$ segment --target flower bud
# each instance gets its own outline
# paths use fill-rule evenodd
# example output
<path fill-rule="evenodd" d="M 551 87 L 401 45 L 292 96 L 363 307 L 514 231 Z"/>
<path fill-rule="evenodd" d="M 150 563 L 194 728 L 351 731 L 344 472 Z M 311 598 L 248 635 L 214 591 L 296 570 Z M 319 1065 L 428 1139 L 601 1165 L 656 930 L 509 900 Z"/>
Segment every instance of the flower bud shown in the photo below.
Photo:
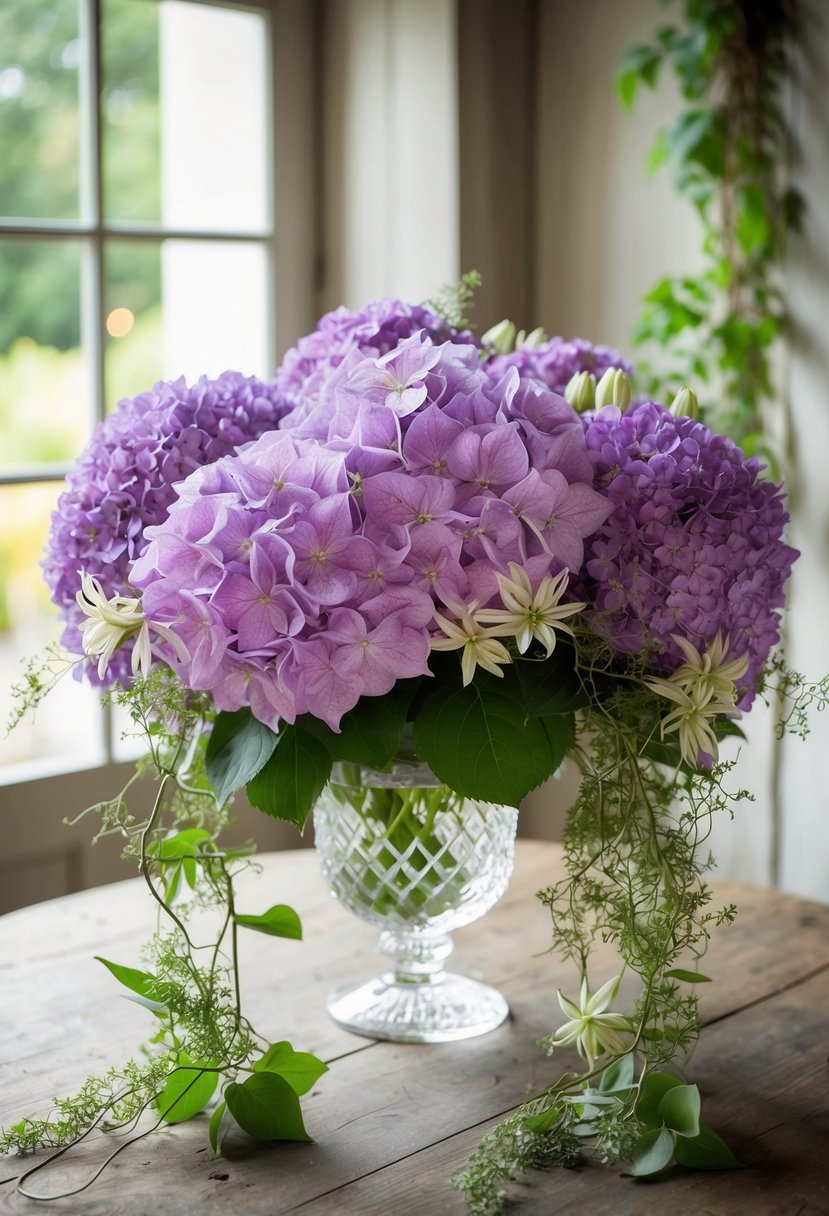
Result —
<path fill-rule="evenodd" d="M 689 386 L 683 386 L 674 398 L 670 406 L 670 413 L 675 417 L 687 417 L 698 421 L 700 417 L 699 405 L 697 396 Z"/>
<path fill-rule="evenodd" d="M 516 325 L 506 318 L 492 327 L 482 335 L 481 341 L 483 346 L 494 351 L 498 355 L 504 355 L 512 352 L 515 346 L 516 332 Z"/>
<path fill-rule="evenodd" d="M 607 369 L 598 384 L 595 397 L 595 407 L 599 409 L 607 405 L 615 405 L 623 412 L 629 407 L 632 398 L 631 379 L 623 370 L 611 367 Z"/>
<path fill-rule="evenodd" d="M 546 332 L 543 328 L 538 327 L 517 342 L 517 346 L 523 349 L 535 350 L 542 346 L 548 339 Z"/>
<path fill-rule="evenodd" d="M 575 374 L 567 384 L 564 394 L 565 399 L 576 411 L 580 413 L 593 408 L 595 403 L 596 380 L 592 373 L 584 371 Z"/>

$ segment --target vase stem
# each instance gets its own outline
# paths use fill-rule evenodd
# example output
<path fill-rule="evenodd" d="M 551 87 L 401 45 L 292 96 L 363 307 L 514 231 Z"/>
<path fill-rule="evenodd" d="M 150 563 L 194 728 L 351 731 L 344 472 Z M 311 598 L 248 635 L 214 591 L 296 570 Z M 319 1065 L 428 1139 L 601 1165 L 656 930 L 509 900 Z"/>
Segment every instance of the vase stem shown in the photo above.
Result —
<path fill-rule="evenodd" d="M 380 935 L 378 950 L 391 959 L 394 982 L 402 984 L 421 984 L 434 982 L 435 978 L 443 969 L 443 965 L 454 949 L 453 943 L 449 935 L 420 932 L 408 932 L 385 930 Z"/>

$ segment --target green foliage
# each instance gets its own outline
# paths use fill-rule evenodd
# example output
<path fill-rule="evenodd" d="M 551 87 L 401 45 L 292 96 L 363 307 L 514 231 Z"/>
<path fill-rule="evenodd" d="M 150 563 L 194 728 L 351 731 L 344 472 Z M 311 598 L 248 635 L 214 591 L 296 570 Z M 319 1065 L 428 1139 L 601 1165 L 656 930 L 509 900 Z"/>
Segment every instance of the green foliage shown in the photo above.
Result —
<path fill-rule="evenodd" d="M 327 749 L 311 731 L 299 725 L 284 724 L 279 734 L 276 747 L 266 764 L 246 785 L 249 800 L 254 807 L 268 814 L 292 822 L 300 831 L 304 827 L 307 817 L 325 785 L 331 772 L 332 759 Z"/>
<path fill-rule="evenodd" d="M 96 1127 L 106 1130 L 129 1127 L 145 1110 L 155 1110 L 159 1123 L 179 1123 L 201 1112 L 221 1084 L 225 1092 L 207 1128 L 210 1143 L 217 1152 L 221 1118 L 233 1119 L 247 1132 L 268 1139 L 307 1139 L 298 1100 L 327 1069 L 323 1062 L 283 1041 L 272 1046 L 256 1032 L 242 1010 L 236 937 L 240 925 L 273 936 L 300 938 L 302 929 L 295 911 L 277 904 L 261 915 L 243 915 L 236 912 L 235 878 L 250 864 L 247 848 L 223 848 L 218 837 L 227 820 L 227 807 L 218 803 L 205 773 L 207 731 L 214 713 L 204 699 L 183 689 L 168 671 L 161 669 L 112 694 L 145 734 L 157 780 L 157 796 L 149 817 L 137 818 L 128 811 L 125 794 L 96 808 L 102 815 L 102 832 L 116 831 L 126 838 L 125 853 L 138 862 L 140 872 L 160 911 L 162 929 L 146 945 L 141 967 L 100 959 L 128 995 L 148 1009 L 156 1023 L 142 1064 L 132 1061 L 100 1078 L 90 1078 L 75 1096 L 56 1100 L 47 1119 L 22 1119 L 0 1133 L 0 1152 L 71 1145 Z M 191 920 L 202 926 L 202 912 L 214 930 L 214 941 L 194 943 Z M 171 903 L 183 878 L 190 893 L 187 903 Z M 40 697 L 40 687 L 33 685 L 27 696 Z M 121 1138 L 112 1155 L 130 1142 Z M 31 1169 L 18 1182 L 22 1189 Z"/>
<path fill-rule="evenodd" d="M 468 329 L 474 327 L 466 315 L 474 306 L 475 293 L 481 285 L 482 279 L 479 271 L 473 270 L 462 275 L 459 281 L 443 286 L 434 298 L 424 301 L 424 305 L 443 317 L 447 324 L 456 329 Z"/>
<path fill-rule="evenodd" d="M 252 715 L 248 708 L 232 712 L 220 711 L 216 716 L 207 746 L 205 762 L 207 776 L 213 788 L 217 801 L 221 805 L 260 771 L 270 758 L 277 745 L 277 735 Z"/>
<path fill-rule="evenodd" d="M 670 378 L 644 363 L 639 368 L 647 377 L 646 392 L 660 400 L 669 400 L 684 382 L 707 387 L 701 399 L 704 420 L 738 440 L 749 454 L 758 452 L 776 464 L 763 428 L 763 403 L 775 396 L 770 353 L 785 324 L 785 301 L 780 284 L 786 234 L 800 227 L 804 201 L 784 180 L 791 137 L 783 97 L 792 46 L 800 32 L 796 0 L 754 5 L 741 0 L 682 0 L 684 24 L 661 27 L 651 44 L 634 46 L 619 64 L 615 83 L 622 103 L 630 110 L 641 86 L 654 88 L 664 70 L 672 69 L 686 106 L 670 126 L 660 131 L 648 159 L 648 172 L 670 164 L 677 190 L 696 209 L 702 228 L 703 271 L 698 275 L 664 277 L 645 295 L 634 342 L 669 353 Z"/>

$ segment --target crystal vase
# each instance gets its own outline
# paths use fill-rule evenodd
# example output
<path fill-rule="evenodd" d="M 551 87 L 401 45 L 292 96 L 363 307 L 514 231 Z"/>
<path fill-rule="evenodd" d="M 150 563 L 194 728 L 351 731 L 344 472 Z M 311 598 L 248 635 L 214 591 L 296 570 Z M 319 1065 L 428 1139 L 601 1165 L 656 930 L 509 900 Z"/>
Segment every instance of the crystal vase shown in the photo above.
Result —
<path fill-rule="evenodd" d="M 441 1042 L 480 1035 L 500 1025 L 509 1013 L 505 998 L 490 986 L 442 969 L 454 946 L 447 932 L 468 924 L 486 913 L 505 891 L 513 865 L 517 812 L 514 808 L 461 797 L 442 784 L 425 764 L 399 761 L 380 772 L 351 764 L 337 764 L 315 810 L 316 845 L 323 873 L 335 897 L 359 918 L 381 927 L 379 949 L 389 960 L 388 969 L 374 979 L 332 992 L 327 1008 L 336 1021 L 351 1031 L 374 1038 L 410 1042 Z"/>

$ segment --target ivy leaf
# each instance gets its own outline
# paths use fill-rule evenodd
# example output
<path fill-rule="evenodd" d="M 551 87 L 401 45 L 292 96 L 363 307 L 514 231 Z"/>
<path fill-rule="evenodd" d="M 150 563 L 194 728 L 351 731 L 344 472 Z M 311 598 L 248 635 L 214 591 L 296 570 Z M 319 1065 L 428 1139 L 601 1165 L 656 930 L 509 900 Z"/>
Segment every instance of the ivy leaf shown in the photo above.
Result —
<path fill-rule="evenodd" d="M 683 1084 L 679 1078 L 664 1072 L 652 1072 L 647 1074 L 641 1086 L 639 1099 L 636 1104 L 635 1113 L 638 1119 L 648 1128 L 652 1129 L 659 1128 L 662 1122 L 658 1112 L 661 1101 L 668 1091 Z"/>
<path fill-rule="evenodd" d="M 218 1104 L 214 1110 L 209 1123 L 208 1133 L 209 1141 L 215 1157 L 221 1156 L 221 1150 L 219 1142 L 220 1130 L 222 1119 L 227 1109 L 227 1103 L 223 1100 Z"/>
<path fill-rule="evenodd" d="M 170 1074 L 163 1089 L 154 1102 L 155 1108 L 166 1123 L 178 1123 L 188 1120 L 201 1111 L 209 1101 L 215 1091 L 219 1081 L 219 1074 L 214 1065 L 211 1071 L 203 1071 L 211 1065 L 195 1063 L 183 1052 L 179 1057 L 179 1065 L 193 1064 L 193 1067 L 180 1067 Z"/>
<path fill-rule="evenodd" d="M 632 1087 L 634 1076 L 634 1060 L 632 1052 L 618 1058 L 602 1072 L 599 1082 L 599 1089 L 602 1094 L 610 1094 L 628 1090 Z"/>
<path fill-rule="evenodd" d="M 644 1132 L 636 1144 L 633 1151 L 631 1174 L 638 1177 L 650 1175 L 658 1172 L 670 1163 L 674 1154 L 674 1137 L 666 1127 Z"/>
<path fill-rule="evenodd" d="M 298 940 L 302 940 L 302 931 L 300 919 L 294 909 L 286 905 L 274 905 L 262 915 L 246 915 L 236 914 L 235 919 L 237 924 L 268 935 Z"/>
<path fill-rule="evenodd" d="M 698 1086 L 682 1084 L 669 1089 L 664 1095 L 658 1109 L 658 1116 L 667 1127 L 682 1137 L 696 1137 L 700 1131 L 699 1117 L 700 1111 L 700 1098 Z"/>
<path fill-rule="evenodd" d="M 537 718 L 527 718 L 520 702 L 490 686 L 480 687 L 474 683 L 447 693 L 445 688 L 437 689 L 426 698 L 415 718 L 414 733 L 419 752 L 438 777 L 461 795 L 516 807 L 523 796 L 553 774 L 561 760 L 560 740 Z"/>
<path fill-rule="evenodd" d="M 680 968 L 676 968 L 665 972 L 665 978 L 671 978 L 690 983 L 698 983 L 711 982 L 710 977 L 698 972 Z"/>
<path fill-rule="evenodd" d="M 217 714 L 207 745 L 205 759 L 206 772 L 218 803 L 221 807 L 229 796 L 248 782 L 261 770 L 277 746 L 278 736 L 252 715 L 248 708 L 232 712 L 221 711 Z"/>
<path fill-rule="evenodd" d="M 228 1109 L 241 1128 L 254 1138 L 260 1140 L 310 1141 L 305 1129 L 298 1097 L 289 1083 L 275 1072 L 256 1072 L 241 1084 L 230 1083 L 225 1090 L 225 1099 Z"/>
<path fill-rule="evenodd" d="M 157 978 L 149 973 L 112 962 L 100 956 L 93 957 L 102 963 L 120 983 L 141 997 L 150 1000 L 153 1005 L 159 1004 L 151 994 L 157 991 Z"/>
<path fill-rule="evenodd" d="M 330 776 L 332 758 L 324 744 L 306 728 L 286 724 L 280 731 L 275 749 L 265 765 L 247 784 L 247 794 L 253 806 L 270 815 L 293 822 L 301 831 L 308 815 Z"/>
<path fill-rule="evenodd" d="M 273 1072 L 285 1079 L 299 1097 L 309 1091 L 320 1077 L 328 1070 L 328 1066 L 311 1053 L 295 1051 L 289 1042 L 283 1041 L 270 1046 L 264 1056 L 252 1064 L 253 1072 Z"/>
<path fill-rule="evenodd" d="M 699 1134 L 695 1137 L 678 1139 L 675 1148 L 675 1159 L 678 1164 L 695 1169 L 724 1169 L 743 1168 L 742 1163 L 738 1160 L 725 1142 L 706 1124 L 701 1123 Z"/>

